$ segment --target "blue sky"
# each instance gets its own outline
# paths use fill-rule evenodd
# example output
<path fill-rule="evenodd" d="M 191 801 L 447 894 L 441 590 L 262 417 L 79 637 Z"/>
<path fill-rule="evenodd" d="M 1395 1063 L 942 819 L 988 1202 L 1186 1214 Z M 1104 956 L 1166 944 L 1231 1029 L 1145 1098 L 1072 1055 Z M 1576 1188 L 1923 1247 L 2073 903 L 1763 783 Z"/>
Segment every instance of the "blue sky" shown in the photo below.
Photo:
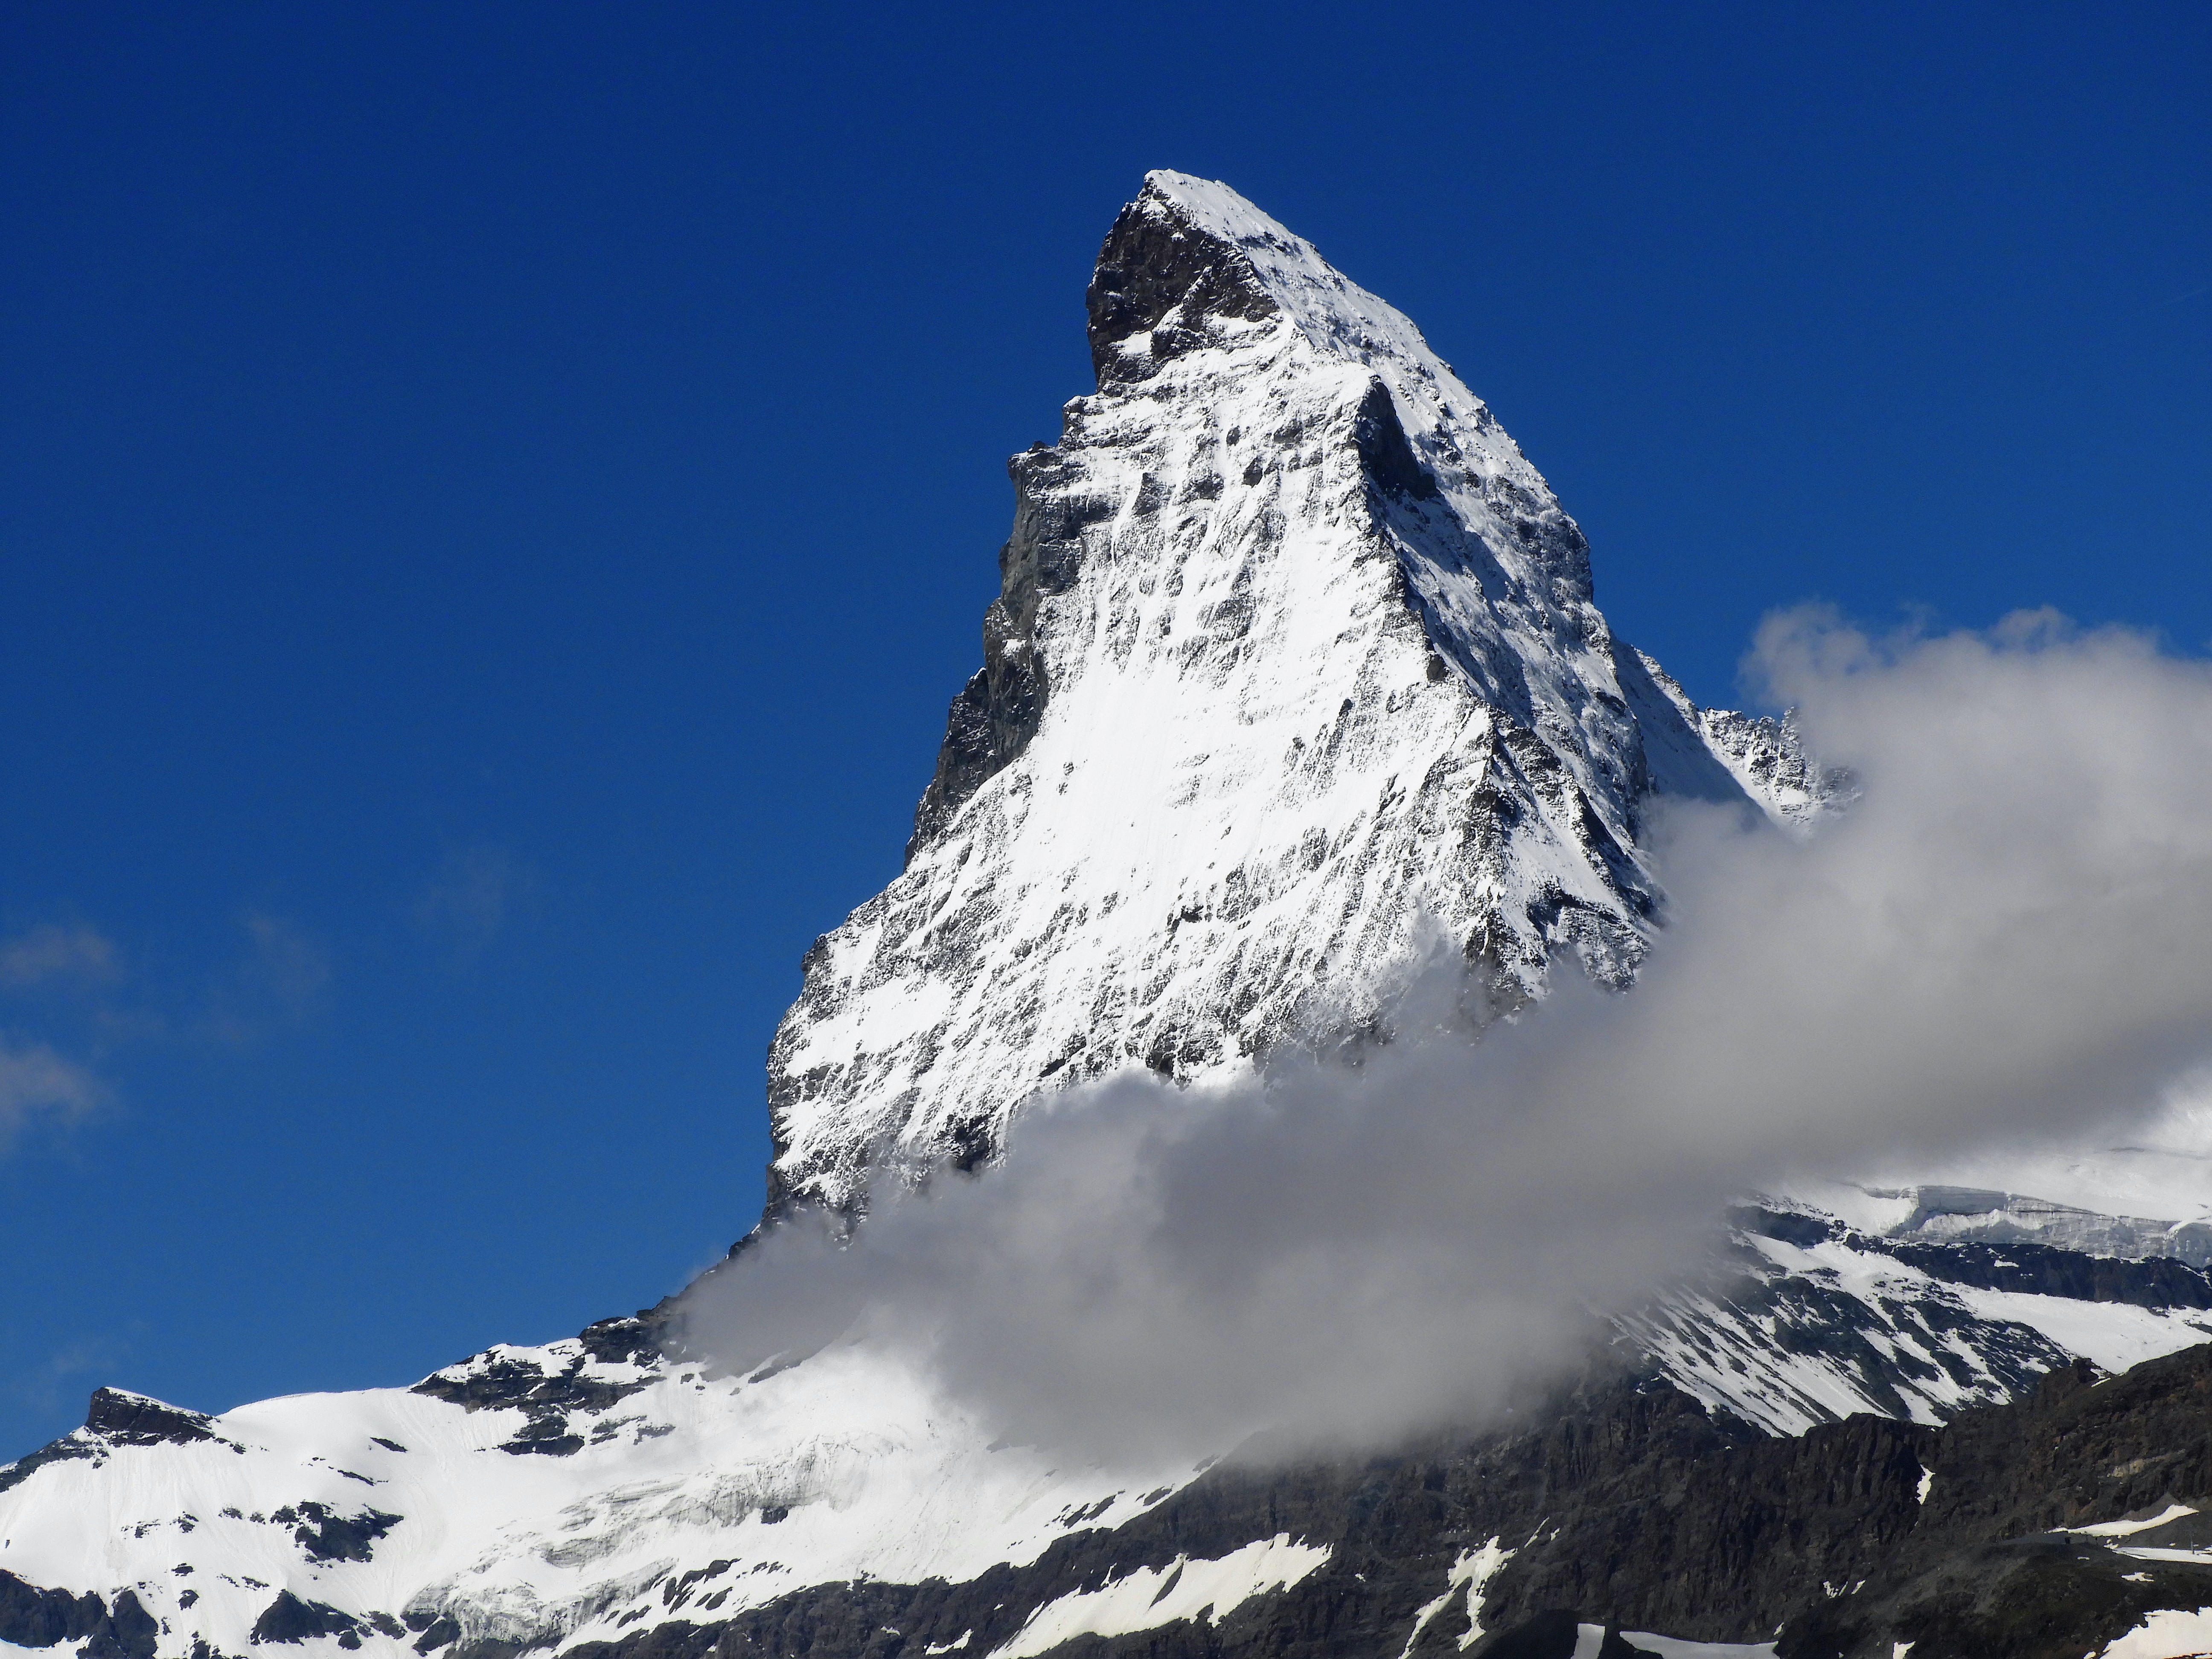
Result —
<path fill-rule="evenodd" d="M 1979 625 L 2023 605 L 2157 629 L 2189 652 L 2212 640 L 2206 513 L 2212 354 L 2212 13 L 2200 6 L 1116 7 L 70 6 L 11 6 L 1 23 L 0 786 L 0 1456 L 69 1428 L 101 1382 L 214 1409 L 274 1392 L 403 1382 L 495 1340 L 543 1340 L 672 1290 L 750 1224 L 767 1149 L 761 1059 L 808 941 L 893 874 L 951 696 L 971 668 L 1012 502 L 1002 465 L 1090 386 L 1080 293 L 1105 226 L 1154 165 L 1226 179 L 1419 320 L 1545 471 L 1591 537 L 1601 605 L 1707 702 L 1733 698 L 1736 661 L 1765 610 L 1819 597 L 1870 620 Z"/>

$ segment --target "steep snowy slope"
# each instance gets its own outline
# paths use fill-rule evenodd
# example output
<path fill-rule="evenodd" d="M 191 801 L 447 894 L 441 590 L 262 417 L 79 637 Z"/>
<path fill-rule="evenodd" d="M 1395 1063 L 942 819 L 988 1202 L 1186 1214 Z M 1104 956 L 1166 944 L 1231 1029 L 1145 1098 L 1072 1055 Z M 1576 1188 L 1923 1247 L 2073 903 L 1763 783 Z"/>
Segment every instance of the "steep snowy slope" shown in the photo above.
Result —
<path fill-rule="evenodd" d="M 1352 1032 L 1378 1020 L 1380 981 L 1423 927 L 1458 943 L 1508 1002 L 1537 991 L 1555 951 L 1611 983 L 1632 974 L 1660 899 L 1643 843 L 1655 794 L 1759 801 L 1781 822 L 1801 823 L 1838 785 L 1808 767 L 1785 726 L 1699 711 L 1646 658 L 1615 642 L 1594 602 L 1585 539 L 1511 440 L 1404 316 L 1333 270 L 1312 248 L 1223 185 L 1162 171 L 1115 222 L 1087 296 L 1099 391 L 1067 404 L 1061 442 L 1015 458 L 1016 519 L 984 630 L 985 665 L 957 700 L 902 877 L 817 944 L 769 1059 L 776 1142 L 773 1200 L 854 1205 L 872 1162 L 972 1161 L 998 1144 L 1008 1114 L 1030 1092 L 1139 1061 L 1178 1079 L 1252 1060 L 1291 1036 Z"/>

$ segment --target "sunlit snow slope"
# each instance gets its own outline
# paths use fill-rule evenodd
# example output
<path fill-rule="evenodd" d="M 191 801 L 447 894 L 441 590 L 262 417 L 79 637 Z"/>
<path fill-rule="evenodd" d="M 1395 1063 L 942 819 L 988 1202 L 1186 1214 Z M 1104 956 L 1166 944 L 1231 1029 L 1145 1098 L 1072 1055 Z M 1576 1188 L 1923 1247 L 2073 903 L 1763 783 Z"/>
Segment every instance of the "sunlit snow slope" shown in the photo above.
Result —
<path fill-rule="evenodd" d="M 1060 444 L 1015 457 L 1016 519 L 984 630 L 985 665 L 957 699 L 902 876 L 817 943 L 770 1053 L 774 1209 L 793 1198 L 851 1207 L 873 1165 L 973 1160 L 997 1146 L 1009 1113 L 1031 1091 L 1137 1062 L 1179 1079 L 1253 1060 L 1290 1036 L 1352 1032 L 1378 1020 L 1380 979 L 1424 927 L 1459 945 L 1508 1002 L 1540 988 L 1552 952 L 1567 951 L 1601 980 L 1624 982 L 1643 954 L 1658 896 L 1644 844 L 1655 794 L 1757 801 L 1780 822 L 1801 823 L 1832 790 L 1780 723 L 1698 710 L 1650 661 L 1614 641 L 1594 601 L 1586 541 L 1516 445 L 1404 316 L 1331 269 L 1311 247 L 1222 185 L 1158 171 L 1112 228 L 1087 297 L 1098 392 L 1068 403 Z"/>

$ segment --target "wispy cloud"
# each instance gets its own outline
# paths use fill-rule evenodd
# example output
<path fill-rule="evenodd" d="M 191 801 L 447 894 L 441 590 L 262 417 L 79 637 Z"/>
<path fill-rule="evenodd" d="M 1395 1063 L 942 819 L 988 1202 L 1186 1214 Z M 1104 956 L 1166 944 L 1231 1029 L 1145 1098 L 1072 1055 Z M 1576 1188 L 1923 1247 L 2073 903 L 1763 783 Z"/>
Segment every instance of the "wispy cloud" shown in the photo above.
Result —
<path fill-rule="evenodd" d="M 527 909 L 536 896 L 536 873 L 505 848 L 482 846 L 447 854 L 437 874 L 423 890 L 414 908 L 414 921 L 420 931 L 450 951 L 458 966 L 471 965 Z"/>
<path fill-rule="evenodd" d="M 143 1321 L 129 1320 L 121 1332 L 112 1330 L 69 1341 L 40 1361 L 25 1364 L 9 1375 L 5 1390 L 17 1401 L 42 1412 L 53 1412 L 70 1395 L 94 1382 L 113 1376 L 144 1332 Z"/>
<path fill-rule="evenodd" d="M 72 1119 L 89 1112 L 107 1099 L 107 1089 L 91 1072 L 64 1058 L 44 1042 L 21 1042 L 0 1037 L 0 1144 L 9 1140 L 36 1120 Z"/>
<path fill-rule="evenodd" d="M 120 954 L 112 942 L 98 930 L 85 925 L 41 924 L 0 941 L 0 988 L 16 989 L 58 981 L 88 986 L 104 986 L 117 982 L 125 976 Z"/>
<path fill-rule="evenodd" d="M 248 946 L 245 957 L 216 988 L 210 999 L 208 1028 L 221 1040 L 239 1045 L 258 1041 L 274 1027 L 300 1024 L 321 1011 L 332 975 L 332 956 L 322 939 L 292 919 L 258 909 L 246 911 L 239 921 Z"/>

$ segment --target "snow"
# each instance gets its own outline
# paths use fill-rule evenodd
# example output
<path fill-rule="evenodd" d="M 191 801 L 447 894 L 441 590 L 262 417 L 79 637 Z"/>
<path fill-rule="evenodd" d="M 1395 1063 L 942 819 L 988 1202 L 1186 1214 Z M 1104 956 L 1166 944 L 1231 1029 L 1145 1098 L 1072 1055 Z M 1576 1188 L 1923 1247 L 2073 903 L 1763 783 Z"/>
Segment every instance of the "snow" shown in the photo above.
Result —
<path fill-rule="evenodd" d="M 617 1619 L 676 1576 L 728 1561 L 670 1609 L 715 1595 L 724 1617 L 807 1584 L 859 1578 L 969 1580 L 995 1563 L 1033 1561 L 1083 1511 L 1085 1528 L 1120 1526 L 1146 1507 L 1134 1494 L 1181 1487 L 1190 1469 L 1140 1471 L 1144 1480 L 1058 1467 L 1028 1447 L 988 1448 L 986 1432 L 899 1364 L 848 1343 L 758 1382 L 617 1368 L 649 1382 L 596 1419 L 575 1418 L 590 1443 L 571 1456 L 518 1455 L 499 1449 L 526 1420 L 520 1409 L 466 1410 L 405 1389 L 291 1396 L 244 1407 L 212 1420 L 221 1441 L 109 1449 L 102 1460 L 48 1463 L 0 1498 L 0 1567 L 33 1584 L 111 1595 L 127 1585 L 170 1629 L 161 1651 L 181 1655 L 198 1635 L 222 1651 L 245 1652 L 250 1626 L 281 1589 L 356 1615 L 420 1608 L 453 1614 L 468 1636 L 524 1642 L 614 1636 Z M 349 1516 L 368 1508 L 402 1517 L 363 1561 L 313 1562 L 276 1516 L 309 1501 Z M 580 1352 L 575 1343 L 495 1350 L 487 1358 L 563 1367 Z M 362 1630 L 363 1651 L 398 1656 L 408 1641 Z"/>
<path fill-rule="evenodd" d="M 1623 1631 L 1622 1638 L 1631 1645 L 1663 1659 L 1773 1659 L 1777 1648 L 1773 1642 L 1749 1644 L 1698 1642 L 1656 1635 L 1650 1632 Z"/>
<path fill-rule="evenodd" d="M 1464 1651 L 1486 1634 L 1479 1619 L 1488 1583 L 1516 1552 L 1502 1547 L 1500 1539 L 1494 1536 L 1478 1549 L 1462 1553 L 1447 1575 L 1446 1587 L 1441 1595 L 1419 1609 L 1401 1656 L 1410 1655 L 1428 1626 L 1463 1591 L 1468 1628 L 1459 1638 L 1458 1646 Z"/>
<path fill-rule="evenodd" d="M 2014 1382 L 2076 1356 L 2113 1371 L 2212 1340 L 2212 1313 L 2191 1309 L 2160 1310 L 1953 1285 L 1875 1249 L 1832 1238 L 1808 1248 L 1757 1236 L 1749 1239 L 1784 1288 L 1793 1280 L 1850 1299 L 1850 1328 L 1876 1352 L 1897 1355 L 1913 1362 L 1887 1370 L 1883 1379 L 1915 1422 L 1939 1425 L 1960 1409 L 2010 1399 Z M 1672 1380 L 1710 1408 L 1726 1410 L 1774 1435 L 1790 1435 L 1861 1412 L 1893 1414 L 1856 1358 L 1830 1344 L 1790 1341 L 1771 1313 L 1752 1311 L 1709 1294 L 1681 1291 L 1620 1322 L 1626 1335 L 1661 1363 Z M 1805 1310 L 1806 1329 L 1817 1338 L 1838 1335 L 1833 1304 L 1824 1301 Z"/>
<path fill-rule="evenodd" d="M 1651 662 L 1614 640 L 1592 599 L 1578 532 L 1515 443 L 1406 319 L 1224 185 L 1163 172 L 1141 205 L 1237 249 L 1278 310 L 1218 325 L 1137 380 L 1069 404 L 1059 449 L 1022 458 L 1029 501 L 1079 520 L 1069 581 L 1039 598 L 1035 643 L 1051 694 L 1029 747 L 963 804 L 898 879 L 823 939 L 770 1058 L 787 1180 L 834 1204 L 858 1198 L 878 1148 L 918 1165 L 978 1122 L 996 1133 L 1034 1090 L 1148 1062 L 1188 1080 L 1254 1061 L 1293 1030 L 1373 1017 L 1386 980 L 1424 940 L 1477 944 L 1505 978 L 1538 990 L 1554 946 L 1616 980 L 1633 972 L 1656 890 L 1638 834 L 1650 793 L 1756 799 L 1778 824 L 1802 832 L 1828 799 L 1784 726 L 1698 708 Z M 467 1637 L 525 1646 L 615 1638 L 649 1618 L 723 1619 L 804 1587 L 857 1580 L 969 1582 L 995 1565 L 1031 1563 L 1073 1528 L 1119 1528 L 1194 1473 L 1061 1468 L 1034 1448 L 993 1448 L 981 1425 L 882 1353 L 848 1341 L 759 1382 L 591 1362 L 570 1342 L 492 1350 L 476 1359 L 638 1386 L 615 1406 L 570 1419 L 588 1443 L 568 1457 L 508 1452 L 528 1418 L 389 1389 L 263 1401 L 213 1419 L 217 1441 L 128 1448 L 78 1437 L 88 1457 L 46 1464 L 0 1497 L 0 1568 L 38 1586 L 137 1596 L 163 1624 L 161 1657 L 247 1650 L 250 1627 L 280 1589 L 354 1613 L 450 1615 Z M 1842 1300 L 1759 1312 L 1686 1290 L 1623 1327 L 1691 1395 L 1780 1435 L 1860 1411 L 1890 1411 L 1855 1362 L 1790 1340 L 1842 1308 L 1871 1352 L 1900 1359 L 1897 1400 L 1922 1423 L 2007 1396 L 2020 1366 L 2081 1353 L 2112 1370 L 2212 1336 L 2212 1316 L 1960 1289 L 1869 1249 L 1759 1242 L 1773 1279 Z M 1244 1604 L 1317 1571 L 1330 1552 L 1282 1534 L 1209 1559 L 1145 1568 L 1046 1604 L 1000 1653 L 1014 1659 L 1079 1633 L 1125 1634 Z M 2161 1205 L 2179 1226 L 2205 1217 L 2212 1108 L 2183 1106 L 2143 1144 L 2061 1160 L 2051 1186 L 1996 1184 L 2102 1207 Z M 1378 502 L 1353 443 L 1378 382 L 1435 494 Z M 301 1507 L 398 1516 L 363 1560 L 313 1560 L 295 1536 Z M 1486 1588 L 1511 1554 L 1495 1539 L 1457 1558 L 1415 1635 L 1462 1595 L 1474 1641 Z M 1902 1185 L 1832 1191 L 1829 1207 L 1866 1232 L 1904 1226 L 1919 1206 Z M 1635 1637 L 1672 1659 L 1772 1651 Z M 400 1659 L 410 1639 L 362 1630 L 364 1653 Z"/>
<path fill-rule="evenodd" d="M 2077 1535 L 2097 1537 L 2123 1537 L 2161 1527 L 2172 1522 L 2198 1513 L 2193 1506 L 2171 1503 L 2164 1511 L 2149 1519 L 2115 1521 L 2064 1529 Z"/>
<path fill-rule="evenodd" d="M 1987 1318 L 2017 1322 L 2035 1328 L 2073 1354 L 2090 1359 L 2107 1371 L 2121 1372 L 2141 1363 L 2212 1340 L 2212 1312 L 2198 1310 L 2153 1310 L 2120 1304 L 2087 1302 L 2054 1297 L 1956 1285 L 1953 1292 L 1972 1310 Z"/>
<path fill-rule="evenodd" d="M 1790 1197 L 1839 1218 L 1863 1233 L 1945 1239 L 2025 1240 L 2127 1259 L 2170 1255 L 2202 1267 L 2212 1262 L 2212 1085 L 2200 1079 L 2183 1089 L 2126 1138 L 1984 1148 L 1972 1154 L 1859 1182 L 1803 1180 L 1791 1185 Z"/>
<path fill-rule="evenodd" d="M 2162 1609 L 2148 1613 L 2143 1622 L 2106 1648 L 2097 1659 L 2187 1659 L 2212 1650 L 2212 1607 L 2195 1610 Z"/>
<path fill-rule="evenodd" d="M 1293 1541 L 1286 1533 L 1210 1560 L 1179 1557 L 1164 1567 L 1138 1569 L 1094 1590 L 1073 1592 L 1038 1608 L 1012 1640 L 994 1651 L 993 1659 L 1029 1659 L 1083 1634 L 1117 1637 L 1206 1614 L 1216 1622 L 1255 1596 L 1293 1585 L 1327 1563 L 1331 1549 Z"/>

